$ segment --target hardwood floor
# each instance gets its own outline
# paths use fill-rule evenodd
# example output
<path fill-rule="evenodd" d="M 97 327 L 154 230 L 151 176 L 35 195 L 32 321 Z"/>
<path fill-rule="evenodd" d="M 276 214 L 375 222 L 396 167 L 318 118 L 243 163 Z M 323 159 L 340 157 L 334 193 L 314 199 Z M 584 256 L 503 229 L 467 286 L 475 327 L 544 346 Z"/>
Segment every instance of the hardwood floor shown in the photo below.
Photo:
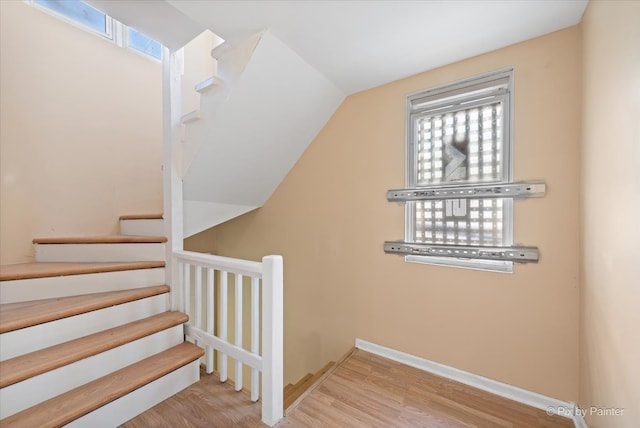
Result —
<path fill-rule="evenodd" d="M 299 427 L 303 426 L 324 427 L 510 427 L 573 427 L 573 422 L 567 418 L 547 416 L 546 412 L 523 405 L 374 355 L 357 349 L 346 361 L 342 364 L 280 423 L 277 427 Z"/>
<path fill-rule="evenodd" d="M 377 356 L 357 349 L 294 408 L 289 410 L 286 418 L 278 424 L 277 428 L 292 427 L 407 427 L 416 428 L 491 427 L 554 428 L 575 426 L 570 419 L 548 415 L 544 412 Z M 247 393 L 237 393 L 229 384 L 221 384 L 215 376 L 204 375 L 201 381 L 125 424 L 124 428 L 151 427 L 265 427 L 260 421 L 260 403 L 252 404 Z"/>
<path fill-rule="evenodd" d="M 229 427 L 248 428 L 263 428 L 268 426 L 261 422 L 261 407 L 260 402 L 252 403 L 248 392 L 236 392 L 232 383 L 221 383 L 216 375 L 208 375 L 201 370 L 201 380 L 172 397 L 124 424 L 121 428 L 225 428 Z"/>

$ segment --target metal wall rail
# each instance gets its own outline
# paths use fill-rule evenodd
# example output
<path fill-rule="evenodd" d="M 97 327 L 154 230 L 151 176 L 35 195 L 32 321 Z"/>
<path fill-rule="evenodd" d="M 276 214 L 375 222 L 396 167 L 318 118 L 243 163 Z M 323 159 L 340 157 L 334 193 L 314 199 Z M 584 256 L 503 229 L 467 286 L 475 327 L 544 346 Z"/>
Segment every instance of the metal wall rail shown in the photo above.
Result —
<path fill-rule="evenodd" d="M 537 263 L 539 259 L 539 255 L 537 247 L 520 247 L 516 246 L 506 247 L 462 246 L 458 245 L 442 245 L 436 244 L 414 243 L 399 241 L 388 241 L 384 243 L 384 249 L 385 253 L 402 255 L 417 255 L 473 259 L 509 261 L 521 263 Z"/>
<path fill-rule="evenodd" d="M 387 200 L 391 202 L 400 202 L 441 199 L 496 198 L 521 198 L 540 197 L 544 196 L 546 189 L 545 183 L 541 181 L 523 181 L 506 184 L 467 184 L 459 186 L 438 187 L 388 190 L 387 195 Z"/>

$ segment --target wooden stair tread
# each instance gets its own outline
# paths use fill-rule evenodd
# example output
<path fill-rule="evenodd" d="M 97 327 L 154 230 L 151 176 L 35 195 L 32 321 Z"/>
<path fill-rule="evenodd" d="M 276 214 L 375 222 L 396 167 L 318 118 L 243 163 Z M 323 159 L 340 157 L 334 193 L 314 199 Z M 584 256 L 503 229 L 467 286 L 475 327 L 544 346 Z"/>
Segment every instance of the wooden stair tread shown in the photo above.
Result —
<path fill-rule="evenodd" d="M 143 243 L 163 243 L 167 242 L 167 238 L 165 237 L 130 236 L 126 235 L 111 235 L 107 236 L 77 237 L 59 237 L 39 238 L 33 239 L 33 244 L 98 244 Z"/>
<path fill-rule="evenodd" d="M 293 390 L 297 390 L 299 388 L 307 381 L 313 377 L 313 374 L 309 373 L 308 373 L 300 379 L 296 384 L 294 384 Z"/>
<path fill-rule="evenodd" d="M 323 366 L 313 377 L 313 379 L 305 381 L 305 387 L 298 390 L 294 396 L 284 396 L 284 404 L 285 416 L 293 410 L 319 385 L 323 383 L 332 373 L 355 353 L 356 348 L 352 347 L 346 354 L 339 359 L 337 363 L 332 361 Z"/>
<path fill-rule="evenodd" d="M 121 215 L 118 220 L 148 220 L 163 219 L 163 214 L 159 213 L 161 214 L 139 214 Z"/>
<path fill-rule="evenodd" d="M 285 409 L 289 407 L 304 391 L 303 385 L 310 379 L 313 378 L 313 374 L 309 373 L 304 376 L 295 384 L 288 390 L 286 394 L 283 393 L 283 403 Z"/>
<path fill-rule="evenodd" d="M 3 333 L 72 316 L 120 304 L 169 292 L 169 287 L 165 285 L 150 287 L 81 295 L 7 304 L 0 305 L 0 333 Z"/>
<path fill-rule="evenodd" d="M 318 379 L 333 367 L 337 364 L 333 361 L 330 361 L 324 366 L 315 374 L 311 380 L 311 383 L 316 382 L 314 381 Z"/>
<path fill-rule="evenodd" d="M 110 272 L 165 267 L 165 261 L 159 261 L 155 262 L 122 262 L 100 263 L 47 262 L 40 262 L 4 265 L 0 266 L 0 281 L 27 279 L 61 276 L 85 274 Z"/>
<path fill-rule="evenodd" d="M 0 425 L 7 428 L 12 426 L 21 427 L 51 427 L 64 425 L 106 404 L 131 392 L 201 357 L 205 353 L 202 349 L 188 342 L 181 344 L 91 382 L 6 418 L 0 421 Z"/>
<path fill-rule="evenodd" d="M 314 374 L 307 374 L 288 390 L 285 388 L 283 401 L 285 409 L 295 402 L 301 395 L 328 371 L 335 366 L 335 362 L 331 361 L 324 366 L 317 372 Z"/>
<path fill-rule="evenodd" d="M 183 323 L 188 321 L 188 316 L 179 312 L 166 312 L 90 335 L 0 362 L 0 389 L 21 381 L 95 355 Z"/>

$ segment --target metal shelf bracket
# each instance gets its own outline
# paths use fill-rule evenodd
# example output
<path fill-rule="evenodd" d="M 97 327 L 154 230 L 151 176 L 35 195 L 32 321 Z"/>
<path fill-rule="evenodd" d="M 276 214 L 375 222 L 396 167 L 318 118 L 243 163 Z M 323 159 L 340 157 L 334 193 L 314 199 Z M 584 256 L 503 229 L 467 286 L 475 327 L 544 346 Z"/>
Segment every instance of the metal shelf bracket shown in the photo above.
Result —
<path fill-rule="evenodd" d="M 390 202 L 401 202 L 441 199 L 467 199 L 490 198 L 520 198 L 543 197 L 546 191 L 546 186 L 544 182 L 540 181 L 524 181 L 505 184 L 484 184 L 456 186 L 404 189 L 388 190 L 386 199 Z"/>
<path fill-rule="evenodd" d="M 447 245 L 416 243 L 412 243 L 401 241 L 386 241 L 384 244 L 384 251 L 389 254 L 430 256 L 488 260 L 510 261 L 520 263 L 537 263 L 539 259 L 539 255 L 537 247 L 514 246 L 506 247 L 462 246 L 456 245 Z"/>

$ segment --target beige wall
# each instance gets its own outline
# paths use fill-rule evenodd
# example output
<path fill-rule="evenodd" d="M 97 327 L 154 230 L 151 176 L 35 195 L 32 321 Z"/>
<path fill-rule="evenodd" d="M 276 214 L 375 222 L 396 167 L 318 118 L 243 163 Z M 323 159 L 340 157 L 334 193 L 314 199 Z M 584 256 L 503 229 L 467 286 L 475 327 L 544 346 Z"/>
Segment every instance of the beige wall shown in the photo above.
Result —
<path fill-rule="evenodd" d="M 356 337 L 554 397 L 577 401 L 578 393 L 579 153 L 581 72 L 581 32 L 575 27 L 363 92 L 348 97 L 264 207 L 186 241 L 186 248 L 257 260 L 268 253 L 283 254 L 285 263 L 285 382 L 291 382 L 346 353 Z M 406 94 L 511 65 L 515 66 L 515 179 L 544 179 L 549 187 L 545 198 L 515 203 L 515 241 L 540 246 L 541 263 L 517 266 L 511 275 L 405 263 L 401 257 L 383 254 L 382 245 L 384 240 L 403 239 L 403 207 L 385 201 L 386 190 L 404 186 L 404 131 Z"/>
<path fill-rule="evenodd" d="M 591 1 L 582 23 L 584 68 L 583 89 L 582 158 L 581 194 L 582 198 L 582 287 L 581 291 L 580 404 L 587 412 L 589 427 L 637 427 L 640 420 L 640 280 L 640 226 L 638 222 L 640 207 L 640 2 L 597 2 Z M 598 417 L 591 415 L 590 406 L 624 408 L 624 416 Z"/>
<path fill-rule="evenodd" d="M 162 212 L 162 111 L 161 64 L 121 48 L 18 1 L 0 1 L 1 84 L 0 127 L 1 173 L 0 208 L 1 263 L 29 262 L 33 256 L 31 241 L 33 237 L 116 233 L 119 214 Z"/>

